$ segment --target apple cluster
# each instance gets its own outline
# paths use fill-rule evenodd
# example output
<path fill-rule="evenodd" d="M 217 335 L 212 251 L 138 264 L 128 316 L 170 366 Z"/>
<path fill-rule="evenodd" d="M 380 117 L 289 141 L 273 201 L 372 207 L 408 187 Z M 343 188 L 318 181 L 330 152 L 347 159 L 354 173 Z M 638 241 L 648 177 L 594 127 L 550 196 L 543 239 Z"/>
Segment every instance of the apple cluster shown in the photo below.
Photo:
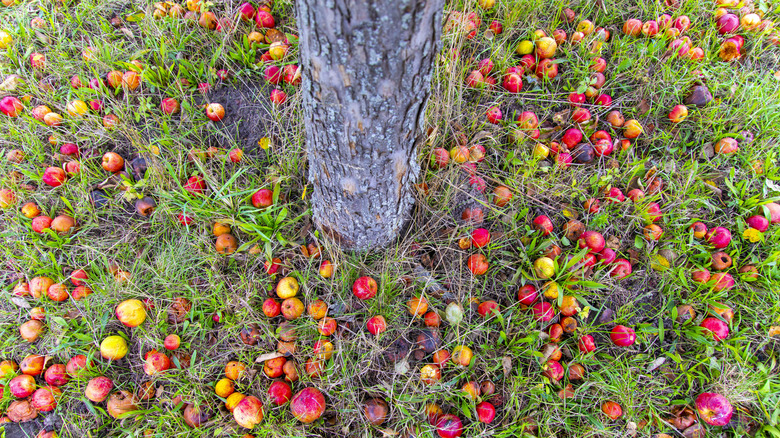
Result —
<path fill-rule="evenodd" d="M 61 387 L 65 385 L 73 378 L 83 375 L 83 370 L 87 368 L 87 358 L 82 355 L 73 356 L 66 364 L 51 364 L 51 358 L 35 354 L 29 354 L 18 364 L 12 360 L 3 360 L 0 364 L 0 379 L 4 382 L 0 386 L 0 396 L 7 390 L 14 399 L 6 409 L 5 421 L 21 422 L 33 420 L 41 413 L 51 412 L 56 408 L 63 391 Z"/>
<path fill-rule="evenodd" d="M 754 8 L 752 2 L 747 4 L 734 0 L 715 0 L 717 8 L 713 14 L 718 33 L 724 37 L 720 44 L 718 55 L 720 59 L 727 62 L 740 59 L 743 53 L 743 48 L 745 44 L 745 37 L 739 33 L 753 34 L 760 36 L 768 36 L 770 42 L 776 45 L 780 44 L 780 38 L 774 28 L 774 23 L 768 19 L 763 19 L 764 11 L 759 8 Z"/>
<path fill-rule="evenodd" d="M 675 18 L 667 14 L 661 14 L 657 19 L 644 22 L 634 18 L 627 20 L 623 25 L 622 30 L 625 35 L 635 37 L 642 36 L 650 38 L 655 37 L 662 37 L 668 40 L 671 40 L 668 46 L 669 53 L 680 58 L 687 59 L 693 61 L 701 61 L 705 55 L 704 50 L 700 47 L 694 47 L 692 40 L 684 33 L 690 29 L 691 21 L 687 15 L 681 15 Z"/>

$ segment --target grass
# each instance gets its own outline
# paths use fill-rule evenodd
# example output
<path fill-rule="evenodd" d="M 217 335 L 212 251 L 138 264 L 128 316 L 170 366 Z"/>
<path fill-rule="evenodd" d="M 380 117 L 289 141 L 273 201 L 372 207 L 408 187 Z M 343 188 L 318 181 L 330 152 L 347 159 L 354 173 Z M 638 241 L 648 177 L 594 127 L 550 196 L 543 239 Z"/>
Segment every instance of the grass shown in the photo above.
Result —
<path fill-rule="evenodd" d="M 627 118 L 637 118 L 647 130 L 631 147 L 589 165 L 560 169 L 531 157 L 532 142 L 511 140 L 512 123 L 489 125 L 484 117 L 489 106 L 500 105 L 507 121 L 522 110 L 534 110 L 544 122 L 567 117 L 567 94 L 587 85 L 590 41 L 559 47 L 560 73 L 554 81 L 524 80 L 523 92 L 514 96 L 498 89 L 468 90 L 463 80 L 479 59 L 490 56 L 498 73 L 519 61 L 513 47 L 537 29 L 574 28 L 559 18 L 564 5 L 544 0 L 504 1 L 483 16 L 479 36 L 471 41 L 456 33 L 444 34 L 443 54 L 460 51 L 459 61 L 443 55 L 437 64 L 426 124 L 435 129 L 419 156 L 426 164 L 432 147 L 450 147 L 459 131 L 488 150 L 479 172 L 490 188 L 503 183 L 516 195 L 501 209 L 481 196 L 493 242 L 481 249 L 492 266 L 485 276 L 470 275 L 465 259 L 477 250 L 459 250 L 458 241 L 472 230 L 458 219 L 461 207 L 474 199 L 459 167 L 424 171 L 429 194 L 421 192 L 408 238 L 381 252 L 367 255 L 344 253 L 320 237 L 311 225 L 299 93 L 288 85 L 289 103 L 269 111 L 274 120 L 271 148 L 247 152 L 238 165 L 221 158 L 191 162 L 188 151 L 207 148 L 213 127 L 197 106 L 199 92 L 180 86 L 178 80 L 214 83 L 217 69 L 228 68 L 232 87 L 262 81 L 262 70 L 244 37 L 252 27 L 239 22 L 235 33 L 216 33 L 172 19 L 154 20 L 146 3 L 118 4 L 86 0 L 66 5 L 32 1 L 0 9 L 0 21 L 15 40 L 0 59 L 0 74 L 18 74 L 26 81 L 12 94 L 32 96 L 28 108 L 44 103 L 65 116 L 63 126 L 52 129 L 32 119 L 28 111 L 18 119 L 0 118 L 0 149 L 24 149 L 25 163 L 0 162 L 1 186 L 15 190 L 20 201 L 34 200 L 51 217 L 66 211 L 78 220 L 78 230 L 70 236 L 34 233 L 15 208 L 0 215 L 3 292 L 0 302 L 0 359 L 20 360 L 30 353 L 46 354 L 63 363 L 76 354 L 98 355 L 99 342 L 110 333 L 126 335 L 131 349 L 126 359 L 111 363 L 99 359 L 86 376 L 68 382 L 56 412 L 63 419 L 60 436 L 243 436 L 213 389 L 230 359 L 253 365 L 236 390 L 264 399 L 269 382 L 255 358 L 276 349 L 276 321 L 264 316 L 260 306 L 282 274 L 298 277 L 305 302 L 323 298 L 343 329 L 334 338 L 335 353 L 320 378 L 309 378 L 302 368 L 319 336 L 312 318 L 295 319 L 300 379 L 293 389 L 316 385 L 325 395 L 329 406 L 322 420 L 305 427 L 296 422 L 286 406 L 267 409 L 255 436 L 366 436 L 416 428 L 426 437 L 434 433 L 425 421 L 424 405 L 434 403 L 466 420 L 465 436 L 523 437 L 532 418 L 540 436 L 645 436 L 673 430 L 664 422 L 674 406 L 690 404 L 701 391 L 722 392 L 736 405 L 739 418 L 727 427 L 728 434 L 741 437 L 749 428 L 765 436 L 780 436 L 780 381 L 777 377 L 777 339 L 769 336 L 771 326 L 779 325 L 780 233 L 775 225 L 755 244 L 743 240 L 744 220 L 766 202 L 780 199 L 776 139 L 780 134 L 778 50 L 756 35 L 748 36 L 744 58 L 737 64 L 717 60 L 718 37 L 707 0 L 681 1 L 678 11 L 661 9 L 655 1 L 592 3 L 578 7 L 577 16 L 609 29 L 613 36 L 599 54 L 608 61 L 605 89 Z M 515 299 L 519 285 L 543 283 L 534 278 L 532 264 L 549 244 L 531 229 L 531 219 L 545 213 L 555 222 L 554 241 L 577 258 L 584 256 L 562 241 L 563 211 L 571 211 L 588 227 L 604 234 L 622 257 L 632 259 L 633 275 L 618 282 L 599 268 L 584 282 L 559 269 L 558 283 L 572 280 L 570 291 L 588 311 L 580 314 L 578 334 L 594 334 L 598 350 L 585 356 L 577 351 L 577 336 L 564 336 L 562 363 L 578 362 L 587 368 L 586 380 L 573 385 L 574 397 L 559 399 L 560 386 L 542 376 L 541 350 L 547 333 Z M 439 384 L 422 385 L 418 370 L 429 358 L 396 366 L 386 359 L 388 347 L 399 337 L 413 341 L 421 324 L 406 313 L 406 300 L 421 293 L 440 314 L 452 300 L 466 307 L 465 318 L 458 326 L 442 325 L 442 348 L 470 345 L 476 358 L 468 368 L 447 367 Z M 45 308 L 47 332 L 35 345 L 19 341 L 18 327 L 29 311 L 9 294 L 16 280 L 44 275 L 62 283 L 73 268 L 87 269 L 94 294 L 78 302 L 24 301 Z M 737 288 L 723 293 L 690 281 L 691 270 L 708 266 L 712 249 L 692 237 L 687 227 L 695 220 L 730 228 L 735 239 L 728 249 L 737 267 L 753 263 L 761 273 L 755 282 L 737 278 Z M 102 96 L 107 109 L 122 121 L 115 130 L 104 129 L 99 116 L 68 117 L 64 105 L 73 99 L 91 100 L 100 93 L 67 86 L 72 74 L 87 78 L 130 67 L 132 58 L 146 63 L 141 89 Z M 627 17 L 649 20 L 664 12 L 692 17 L 691 39 L 707 53 L 700 63 L 668 57 L 665 39 L 628 38 L 619 31 Z M 98 163 L 103 151 L 117 149 L 127 158 L 142 153 L 150 164 L 145 179 L 126 192 L 108 188 L 109 208 L 94 209 L 87 193 L 107 176 Z M 134 392 L 152 379 L 159 392 L 132 417 L 113 421 L 102 404 L 88 403 L 82 393 L 88 379 L 101 374 L 113 378 L 118 388 Z M 632 203 L 608 204 L 601 194 L 605 189 L 638 187 L 651 169 L 664 180 L 664 190 L 645 199 L 662 205 L 664 235 L 659 242 L 647 242 L 640 234 L 646 218 Z M 41 184 L 42 169 L 55 162 L 49 134 L 96 151 L 81 161 L 82 174 L 56 190 Z M 468 381 L 493 380 L 502 401 L 495 422 L 487 427 L 474 421 L 474 403 L 459 388 Z M 182 366 L 153 379 L 142 373 L 142 353 L 158 348 L 167 334 L 178 333 L 184 342 L 173 363 Z M 706 82 L 716 99 L 675 127 L 665 119 L 669 109 L 682 101 L 695 78 Z M 714 302 L 725 302 L 735 310 L 729 339 L 715 343 L 697 325 Z M 124 328 L 112 314 L 117 303 L 128 298 L 150 299 L 154 306 L 143 326 Z M 613 324 L 598 322 L 605 309 L 614 310 L 614 321 L 636 328 L 639 343 L 627 350 L 612 346 L 607 335 Z M 708 156 L 703 151 L 722 137 L 739 135 L 745 129 L 756 137 L 731 156 Z M 214 409 L 214 415 L 198 430 L 186 426 L 174 397 Z M 360 410 L 368 397 L 383 397 L 391 407 L 390 421 L 381 427 L 369 426 Z M 214 252 L 213 221 L 230 224 L 241 249 L 227 257 Z M 378 299 L 358 303 L 348 291 L 360 275 L 372 275 L 380 284 Z M 298 246 L 314 241 L 336 266 L 335 277 L 325 280 L 316 273 L 321 259 L 304 257 Z M 277 206 L 258 212 L 247 200 L 260 187 L 275 189 Z M 279 0 L 273 8 L 280 29 L 295 33 L 292 2 Z M 159 207 L 149 219 L 132 214 L 133 194 L 153 196 Z M 178 296 L 189 300 L 193 308 L 182 324 L 168 323 L 168 307 Z M 501 316 L 485 320 L 469 307 L 475 300 L 500 302 Z M 191 196 L 180 187 L 193 173 L 205 176 L 208 196 Z M 384 315 L 389 330 L 376 339 L 365 331 L 365 321 L 372 315 Z M 182 115 L 164 116 L 158 109 L 163 96 L 182 100 Z M 598 408 L 607 399 L 623 406 L 624 418 L 611 422 Z M 238 333 L 256 323 L 262 339 L 255 347 L 242 344 Z M 698 317 L 682 325 L 675 321 L 678 304 L 692 304 Z M 47 55 L 45 71 L 33 71 L 27 59 L 34 50 Z M 284 264 L 276 278 L 266 275 L 262 264 L 274 256 Z M 108 270 L 114 262 L 133 275 L 129 282 L 118 283 Z M 491 20 L 501 20 L 505 32 L 489 40 L 482 34 Z M 591 196 L 603 199 L 598 214 L 586 214 L 581 204 Z M 421 265 L 448 291 L 442 293 L 415 270 Z M 125 31 L 113 28 L 108 21 L 115 12 L 125 19 Z M 85 46 L 96 47 L 96 61 L 83 61 L 80 53 Z M 34 33 L 29 24 L 32 17 L 44 18 L 47 28 Z M 210 6 L 219 16 L 239 5 L 229 2 Z M 186 228 L 175 217 L 181 210 L 196 219 Z M 450 8 L 477 12 L 476 4 L 456 2 Z M 52 92 L 36 86 L 39 80 L 54 80 Z M 777 19 L 779 11 L 762 3 L 769 19 Z M 669 267 L 657 266 L 660 256 L 669 256 Z M 6 390 L 0 409 L 13 401 Z"/>

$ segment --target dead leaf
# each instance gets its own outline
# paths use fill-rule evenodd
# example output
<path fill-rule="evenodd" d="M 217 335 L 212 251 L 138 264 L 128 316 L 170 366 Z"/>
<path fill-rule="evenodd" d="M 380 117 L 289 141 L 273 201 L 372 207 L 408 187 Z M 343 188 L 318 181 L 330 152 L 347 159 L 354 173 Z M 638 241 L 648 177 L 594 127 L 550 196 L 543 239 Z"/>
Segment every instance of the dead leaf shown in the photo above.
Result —
<path fill-rule="evenodd" d="M 274 29 L 268 29 L 266 32 L 265 37 L 269 44 L 277 42 L 283 42 L 287 39 L 284 33 L 278 30 Z"/>
<path fill-rule="evenodd" d="M 645 114 L 650 110 L 650 106 L 647 100 L 643 99 L 637 104 L 636 108 L 637 114 L 641 116 Z"/>
<path fill-rule="evenodd" d="M 26 309 L 30 309 L 31 307 L 29 303 L 25 299 L 21 297 L 14 296 L 10 298 L 12 302 L 19 307 L 21 307 Z"/>
<path fill-rule="evenodd" d="M 266 361 L 284 356 L 284 354 L 277 352 L 271 352 L 273 353 L 268 353 L 260 355 L 256 360 L 256 363 L 262 363 Z"/>
<path fill-rule="evenodd" d="M 512 369 L 512 361 L 511 357 L 507 356 L 503 356 L 501 361 L 503 366 L 504 376 L 507 377 L 511 371 Z"/>

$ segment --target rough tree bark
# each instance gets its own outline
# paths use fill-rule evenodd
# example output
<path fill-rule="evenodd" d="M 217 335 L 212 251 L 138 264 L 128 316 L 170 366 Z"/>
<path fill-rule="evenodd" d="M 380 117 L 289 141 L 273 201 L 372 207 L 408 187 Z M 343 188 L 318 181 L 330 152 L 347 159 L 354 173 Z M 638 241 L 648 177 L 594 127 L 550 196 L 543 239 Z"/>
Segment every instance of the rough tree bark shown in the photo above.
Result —
<path fill-rule="evenodd" d="M 433 62 L 440 46 L 443 0 L 297 0 L 303 99 L 309 179 L 313 187 L 312 203 L 315 223 L 323 233 L 347 249 L 360 251 L 383 247 L 393 241 L 409 219 L 414 200 L 413 191 L 420 169 L 417 159 L 417 146 L 422 138 L 425 108 L 429 98 Z"/>

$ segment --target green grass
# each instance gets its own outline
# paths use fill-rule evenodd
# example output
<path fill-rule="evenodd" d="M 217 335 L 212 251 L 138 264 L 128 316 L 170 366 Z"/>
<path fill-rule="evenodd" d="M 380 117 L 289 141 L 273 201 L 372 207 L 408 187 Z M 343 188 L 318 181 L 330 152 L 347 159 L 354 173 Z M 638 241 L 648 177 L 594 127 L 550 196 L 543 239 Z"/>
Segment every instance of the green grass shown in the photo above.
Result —
<path fill-rule="evenodd" d="M 27 155 L 22 165 L 0 160 L 0 186 L 14 190 L 20 202 L 35 201 L 47 215 L 72 214 L 80 224 L 73 235 L 37 234 L 15 208 L 4 210 L 0 219 L 3 290 L 0 302 L 0 358 L 20 361 L 29 353 L 47 354 L 63 364 L 75 353 L 97 356 L 102 338 L 120 332 L 130 341 L 128 358 L 112 363 L 98 359 L 88 374 L 67 384 L 56 412 L 64 421 L 60 436 L 175 436 L 243 436 L 213 389 L 228 361 L 237 359 L 252 367 L 236 389 L 263 399 L 270 382 L 254 359 L 275 350 L 278 319 L 264 317 L 261 307 L 281 275 L 297 277 L 305 303 L 323 298 L 343 329 L 332 339 L 336 350 L 320 378 L 308 378 L 303 367 L 319 337 L 315 321 L 306 316 L 294 321 L 299 336 L 295 357 L 301 376 L 293 391 L 315 385 L 325 394 L 328 406 L 323 419 L 307 427 L 296 422 L 286 406 L 267 409 L 255 436 L 366 436 L 415 428 L 426 437 L 435 433 L 425 420 L 424 405 L 434 403 L 464 419 L 466 436 L 522 437 L 530 417 L 539 427 L 538 436 L 625 436 L 636 427 L 640 437 L 673 430 L 662 422 L 676 405 L 690 404 L 703 390 L 724 393 L 736 407 L 741 419 L 727 433 L 740 437 L 748 426 L 767 436 L 779 436 L 780 382 L 777 377 L 777 338 L 769 338 L 770 327 L 780 324 L 780 232 L 774 225 L 757 244 L 743 240 L 744 220 L 766 202 L 780 199 L 776 139 L 780 134 L 780 83 L 776 77 L 779 51 L 757 35 L 748 35 L 742 62 L 727 64 L 716 59 L 719 40 L 708 0 L 684 0 L 677 11 L 660 9 L 657 2 L 585 2 L 576 12 L 613 33 L 599 54 L 608 61 L 604 89 L 627 118 L 637 118 L 647 130 L 631 147 L 588 165 L 563 169 L 532 159 L 533 141 L 512 141 L 513 122 L 490 126 L 484 117 L 489 106 L 500 105 L 507 121 L 522 110 L 534 110 L 542 121 L 568 120 L 567 94 L 588 84 L 591 37 L 578 46 L 562 45 L 558 51 L 560 73 L 553 81 L 524 80 L 523 92 L 513 96 L 500 88 L 469 90 L 463 80 L 479 59 L 490 56 L 498 73 L 519 62 L 513 48 L 535 30 L 575 29 L 559 18 L 563 5 L 545 0 L 503 1 L 484 13 L 478 37 L 470 41 L 457 33 L 444 34 L 442 58 L 437 62 L 427 124 L 436 131 L 420 149 L 420 160 L 426 164 L 432 147 L 452 147 L 458 132 L 486 147 L 488 156 L 478 167 L 490 190 L 500 183 L 512 189 L 515 198 L 503 208 L 481 198 L 493 242 L 481 249 L 460 250 L 457 241 L 472 231 L 459 220 L 460 206 L 471 199 L 461 169 L 453 165 L 441 171 L 423 167 L 429 194 L 420 193 L 409 237 L 385 251 L 367 255 L 343 253 L 311 227 L 299 90 L 287 85 L 288 103 L 272 111 L 274 145 L 265 152 L 248 152 L 237 165 L 221 156 L 191 163 L 189 150 L 206 148 L 214 125 L 203 116 L 197 91 L 180 86 L 178 80 L 214 83 L 217 69 L 229 69 L 233 86 L 262 81 L 262 70 L 244 36 L 254 27 L 240 22 L 235 33 L 221 34 L 173 19 L 154 20 L 150 4 L 112 4 L 88 0 L 66 5 L 31 1 L 0 9 L 0 24 L 15 40 L 0 59 L 0 74 L 19 74 L 25 81 L 12 94 L 32 96 L 20 119 L 0 118 L 2 153 L 18 147 Z M 598 350 L 585 356 L 577 350 L 577 336 L 564 336 L 562 363 L 578 362 L 587 368 L 585 381 L 573 384 L 574 398 L 559 399 L 560 387 L 542 376 L 541 347 L 547 342 L 545 330 L 515 298 L 521 284 L 543 285 L 534 277 L 532 265 L 552 240 L 577 259 L 584 256 L 563 240 L 564 209 L 609 239 L 620 257 L 635 259 L 632 277 L 616 282 L 604 268 L 579 281 L 562 269 L 555 279 L 588 310 L 578 316 L 578 334 L 594 334 Z M 446 367 L 438 385 L 421 384 L 418 370 L 432 359 L 409 360 L 407 372 L 387 361 L 386 349 L 401 336 L 413 342 L 422 323 L 407 314 L 405 301 L 421 293 L 440 314 L 453 300 L 467 308 L 461 324 L 441 327 L 442 348 L 470 345 L 476 358 L 468 368 Z M 152 379 L 159 391 L 134 417 L 118 421 L 106 415 L 104 403 L 87 403 L 82 392 L 89 378 L 104 374 L 132 393 L 151 378 L 142 373 L 143 353 L 158 348 L 169 333 L 178 333 L 191 363 Z M 9 294 L 18 278 L 46 275 L 60 283 L 73 268 L 87 269 L 94 294 L 80 301 L 25 300 L 46 310 L 47 333 L 33 345 L 19 340 L 18 327 L 29 311 Z M 122 121 L 115 130 L 104 130 L 100 116 L 68 117 L 64 106 L 73 99 L 92 100 L 100 93 L 68 86 L 74 73 L 85 79 L 128 68 L 134 58 L 146 63 L 141 89 L 102 96 L 107 109 Z M 708 267 L 711 248 L 692 237 L 687 227 L 696 220 L 731 229 L 736 288 L 722 293 L 690 281 L 691 270 Z M 667 39 L 627 38 L 619 31 L 626 18 L 652 19 L 661 13 L 691 16 L 690 38 L 707 53 L 699 63 L 666 56 Z M 149 172 L 130 190 L 107 189 L 110 207 L 96 211 L 87 193 L 108 176 L 99 165 L 102 152 L 117 149 L 128 159 L 139 153 L 148 158 Z M 643 205 L 606 203 L 602 194 L 609 187 L 638 188 L 651 168 L 665 181 L 662 191 L 645 199 L 662 205 L 664 237 L 657 243 L 642 239 Z M 82 174 L 56 190 L 41 184 L 42 169 L 57 162 L 49 134 L 96 151 L 81 160 Z M 493 380 L 503 403 L 490 427 L 474 422 L 474 404 L 459 388 L 467 381 Z M 704 80 L 716 99 L 675 127 L 666 120 L 669 109 L 682 101 L 695 80 Z M 697 325 L 714 302 L 727 302 L 736 312 L 728 341 L 714 342 Z M 112 314 L 116 304 L 128 298 L 150 299 L 154 305 L 142 327 L 127 329 Z M 598 316 L 609 307 L 616 322 L 636 328 L 639 343 L 624 351 L 608 342 L 612 323 L 599 323 Z M 707 144 L 749 129 L 756 138 L 732 156 L 705 156 Z M 172 400 L 178 395 L 215 413 L 201 429 L 190 429 Z M 216 220 L 230 225 L 241 249 L 231 257 L 215 253 L 211 226 Z M 383 397 L 390 406 L 390 420 L 381 427 L 370 426 L 361 413 L 363 401 L 370 397 Z M 380 284 L 378 298 L 360 303 L 349 293 L 354 279 L 371 274 Z M 64 116 L 63 126 L 52 129 L 32 119 L 28 109 L 43 103 Z M 279 1 L 273 11 L 280 29 L 295 34 L 292 1 Z M 263 212 L 252 207 L 248 198 L 260 187 L 274 188 L 278 203 Z M 193 307 L 183 324 L 168 323 L 168 307 L 178 296 L 188 299 Z M 486 276 L 474 277 L 466 268 L 467 257 L 480 250 L 492 265 Z M 149 219 L 133 215 L 132 201 L 141 194 L 153 197 L 159 206 Z M 530 221 L 539 214 L 549 215 L 557 228 L 549 240 L 535 234 Z M 471 307 L 472 300 L 500 302 L 501 316 L 485 321 Z M 209 187 L 206 196 L 191 196 L 181 187 L 192 174 L 202 174 Z M 376 339 L 365 330 L 365 321 L 374 314 L 386 317 L 389 330 Z M 598 408 L 605 399 L 620 402 L 625 414 L 618 422 L 607 419 Z M 182 100 L 182 115 L 164 116 L 158 108 L 163 96 Z M 254 322 L 263 338 L 255 347 L 242 344 L 238 333 Z M 698 316 L 685 324 L 675 322 L 676 305 L 692 304 Z M 440 293 L 415 271 L 421 263 L 449 291 Z M 753 263 L 761 273 L 755 282 L 739 278 L 736 268 Z M 46 54 L 48 67 L 34 72 L 27 59 L 34 50 Z M 488 41 L 482 34 L 492 19 L 503 22 L 504 33 Z M 323 258 L 304 257 L 299 246 L 316 241 L 322 246 Z M 118 284 L 108 269 L 114 262 L 133 275 L 129 282 Z M 336 264 L 335 277 L 325 280 L 316 272 L 322 258 Z M 279 274 L 268 277 L 262 264 L 273 256 L 284 260 Z M 601 211 L 587 214 L 581 204 L 591 197 L 601 198 Z M 677 255 L 668 268 L 651 268 L 658 255 Z M 112 27 L 108 21 L 115 11 L 125 18 L 126 32 Z M 35 33 L 29 24 L 33 17 L 43 17 L 48 27 Z M 82 61 L 81 50 L 95 46 L 97 60 Z M 175 218 L 182 210 L 196 220 L 186 228 Z M 210 5 L 219 16 L 239 3 Z M 452 8 L 478 11 L 476 4 L 457 2 Z M 55 82 L 51 92 L 36 85 L 46 77 Z M 776 21 L 779 11 L 767 6 L 767 17 Z M 0 410 L 13 400 L 6 390 Z M 446 56 L 458 49 L 458 61 Z"/>

